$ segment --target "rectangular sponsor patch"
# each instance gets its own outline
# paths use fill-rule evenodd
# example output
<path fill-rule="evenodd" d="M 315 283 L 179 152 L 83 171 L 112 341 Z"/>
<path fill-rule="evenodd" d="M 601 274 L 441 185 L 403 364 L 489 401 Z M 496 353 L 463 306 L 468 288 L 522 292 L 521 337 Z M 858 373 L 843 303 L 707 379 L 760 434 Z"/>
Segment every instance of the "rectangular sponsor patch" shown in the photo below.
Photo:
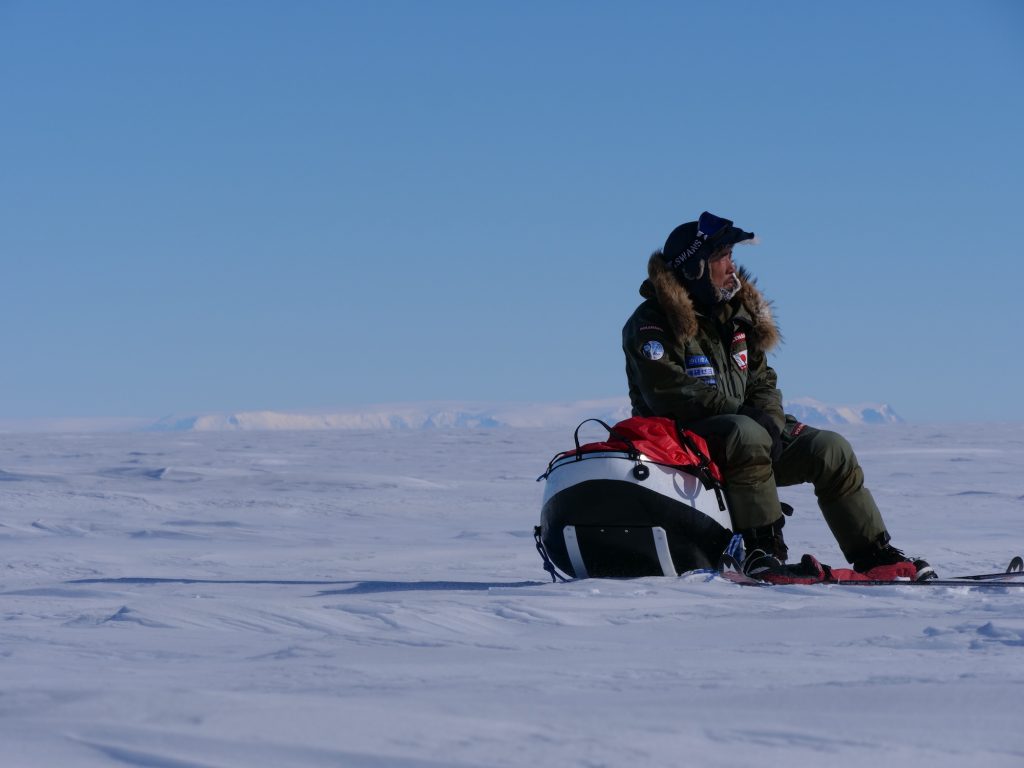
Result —
<path fill-rule="evenodd" d="M 705 383 L 712 385 L 717 384 L 715 369 L 706 355 L 687 355 L 685 359 L 685 371 L 688 376 L 701 379 Z"/>
<path fill-rule="evenodd" d="M 715 371 L 713 367 L 708 366 L 706 367 L 686 368 L 686 374 L 696 378 L 707 378 L 715 376 Z"/>

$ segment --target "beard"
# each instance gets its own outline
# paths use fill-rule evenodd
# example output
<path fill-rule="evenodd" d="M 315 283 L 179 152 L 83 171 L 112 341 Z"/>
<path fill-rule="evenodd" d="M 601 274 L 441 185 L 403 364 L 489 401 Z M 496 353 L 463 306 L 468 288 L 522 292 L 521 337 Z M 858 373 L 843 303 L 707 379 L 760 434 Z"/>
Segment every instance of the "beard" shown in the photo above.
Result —
<path fill-rule="evenodd" d="M 735 297 L 742 287 L 738 274 L 733 274 L 728 277 L 725 286 L 722 287 L 714 286 L 716 303 L 723 303 L 728 301 Z"/>

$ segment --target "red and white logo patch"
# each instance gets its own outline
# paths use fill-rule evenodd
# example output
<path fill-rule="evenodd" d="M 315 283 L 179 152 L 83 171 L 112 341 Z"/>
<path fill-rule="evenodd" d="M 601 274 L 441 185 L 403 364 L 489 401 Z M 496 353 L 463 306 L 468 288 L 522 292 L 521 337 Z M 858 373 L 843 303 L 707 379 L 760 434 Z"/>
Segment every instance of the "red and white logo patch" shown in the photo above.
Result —
<path fill-rule="evenodd" d="M 748 353 L 745 333 L 741 332 L 736 332 L 732 339 L 732 356 L 740 371 L 746 370 L 748 365 Z"/>

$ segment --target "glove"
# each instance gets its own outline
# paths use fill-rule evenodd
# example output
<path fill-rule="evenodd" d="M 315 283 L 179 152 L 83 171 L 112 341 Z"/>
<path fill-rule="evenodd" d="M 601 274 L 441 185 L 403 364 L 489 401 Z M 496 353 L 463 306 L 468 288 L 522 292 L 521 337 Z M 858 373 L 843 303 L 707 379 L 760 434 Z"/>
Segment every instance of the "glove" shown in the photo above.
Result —
<path fill-rule="evenodd" d="M 773 419 L 761 410 L 747 405 L 743 405 L 738 408 L 738 413 L 754 420 L 767 431 L 772 441 L 770 455 L 772 463 L 776 463 L 781 456 L 783 448 L 781 437 L 781 431 Z"/>

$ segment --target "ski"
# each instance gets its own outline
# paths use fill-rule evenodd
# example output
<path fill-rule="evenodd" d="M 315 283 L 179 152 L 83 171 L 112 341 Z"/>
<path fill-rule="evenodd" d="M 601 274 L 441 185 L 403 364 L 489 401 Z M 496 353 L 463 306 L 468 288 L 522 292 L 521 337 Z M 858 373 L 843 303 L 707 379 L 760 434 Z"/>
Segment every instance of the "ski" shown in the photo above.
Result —
<path fill-rule="evenodd" d="M 1015 556 L 1004 573 L 978 574 L 948 578 L 936 578 L 919 581 L 903 580 L 845 580 L 823 581 L 808 585 L 777 585 L 756 579 L 744 574 L 738 561 L 727 555 L 722 558 L 719 569 L 714 575 L 735 584 L 766 587 L 779 586 L 814 586 L 818 585 L 853 586 L 901 586 L 967 587 L 973 589 L 994 589 L 1024 587 L 1024 559 Z"/>
<path fill-rule="evenodd" d="M 1024 581 L 973 580 L 956 578 L 944 579 L 927 579 L 922 581 L 900 580 L 854 580 L 822 582 L 827 585 L 850 586 L 926 586 L 965 587 L 973 589 L 985 588 L 992 589 L 1001 588 L 1024 587 Z"/>
<path fill-rule="evenodd" d="M 955 579 L 930 579 L 921 581 L 901 580 L 854 580 L 824 581 L 806 585 L 777 585 L 755 579 L 736 571 L 721 571 L 716 575 L 732 583 L 747 586 L 771 587 L 778 586 L 830 586 L 849 587 L 862 586 L 866 587 L 885 586 L 901 587 L 905 586 L 922 587 L 965 587 L 971 589 L 991 589 L 1017 588 L 1024 587 L 1024 581 L 1010 581 Z"/>
<path fill-rule="evenodd" d="M 1013 581 L 1017 579 L 1024 579 L 1024 572 L 1004 572 L 1002 573 L 992 573 L 967 575 L 952 577 L 958 580 L 979 581 L 998 581 L 1002 580 L 1009 581 Z"/>
<path fill-rule="evenodd" d="M 1004 580 L 1016 578 L 1024 578 L 1024 558 L 1016 555 L 1010 562 L 1007 568 L 1004 572 L 968 575 L 953 577 L 957 579 L 976 581 Z"/>

